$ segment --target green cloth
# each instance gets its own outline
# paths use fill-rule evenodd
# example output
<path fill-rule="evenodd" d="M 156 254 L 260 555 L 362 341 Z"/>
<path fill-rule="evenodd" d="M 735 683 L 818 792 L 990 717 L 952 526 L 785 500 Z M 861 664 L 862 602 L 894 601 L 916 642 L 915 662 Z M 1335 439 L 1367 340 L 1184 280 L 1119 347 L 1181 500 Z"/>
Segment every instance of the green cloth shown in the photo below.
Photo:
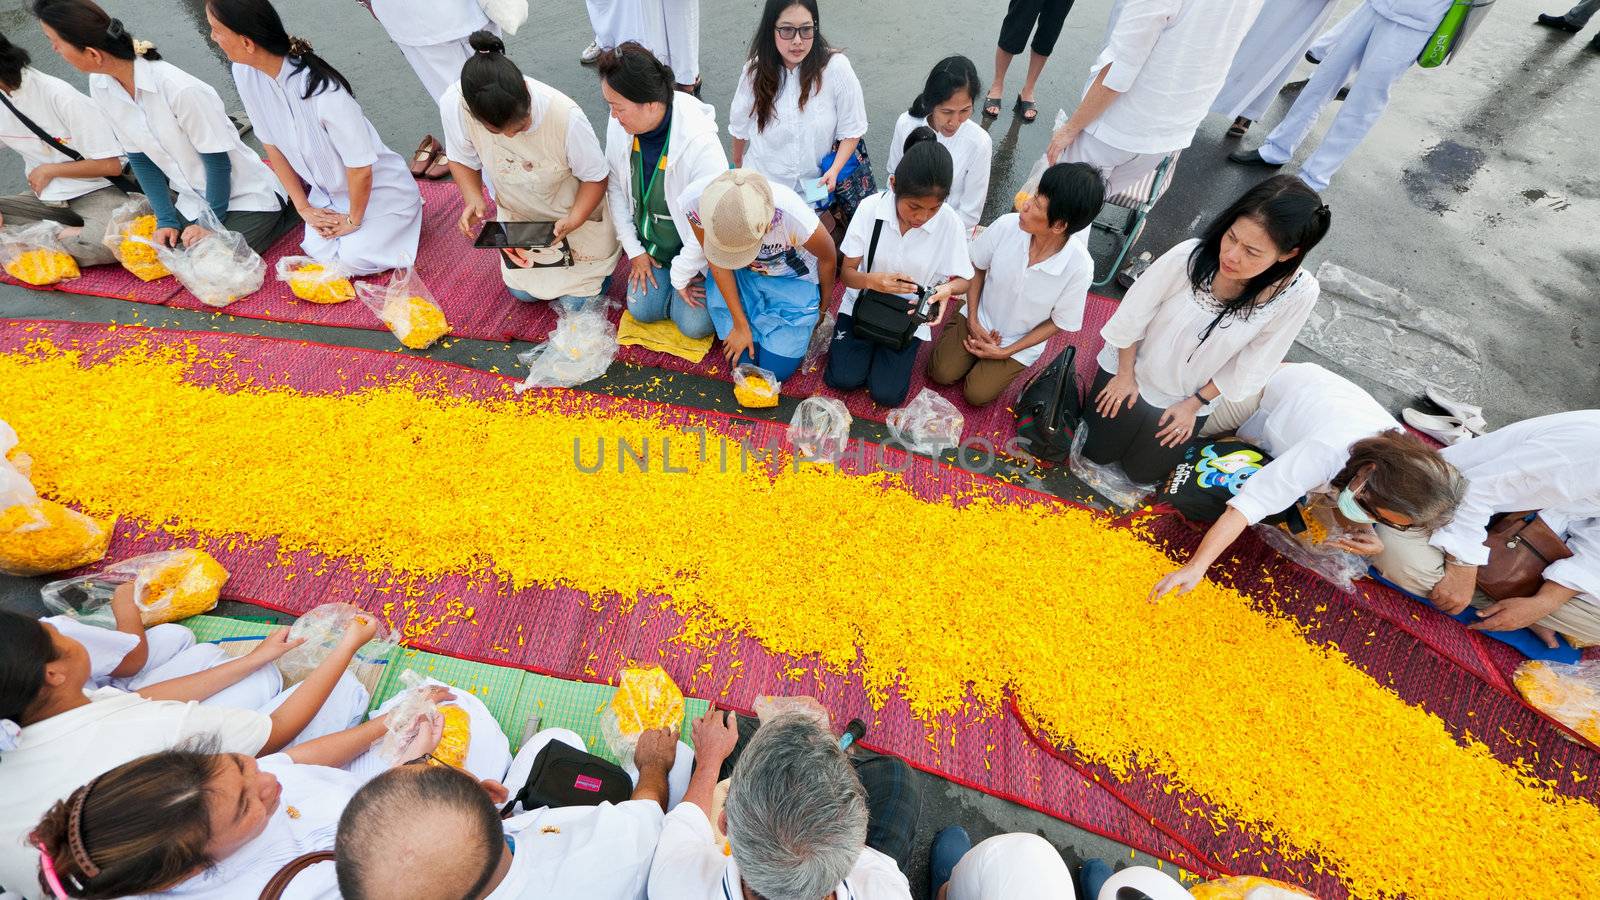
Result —
<path fill-rule="evenodd" d="M 665 182 L 668 154 L 663 151 L 657 164 L 646 179 L 639 140 L 635 137 L 630 160 L 632 197 L 634 201 L 636 231 L 647 254 L 659 264 L 664 266 L 671 262 L 682 249 L 683 243 L 667 202 Z"/>

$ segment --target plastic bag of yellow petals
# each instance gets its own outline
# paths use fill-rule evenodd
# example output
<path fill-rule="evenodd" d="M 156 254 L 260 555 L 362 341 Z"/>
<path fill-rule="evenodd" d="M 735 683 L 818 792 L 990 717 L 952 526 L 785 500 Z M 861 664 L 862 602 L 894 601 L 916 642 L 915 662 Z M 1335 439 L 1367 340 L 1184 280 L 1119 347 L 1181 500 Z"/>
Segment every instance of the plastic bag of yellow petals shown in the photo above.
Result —
<path fill-rule="evenodd" d="M 291 256 L 280 259 L 276 265 L 275 272 L 278 279 L 288 284 L 292 293 L 299 299 L 318 304 L 332 304 L 341 303 L 355 298 L 356 294 L 348 272 L 340 266 L 321 263 L 309 257 L 301 256 Z"/>
<path fill-rule="evenodd" d="M 670 676 L 659 665 L 641 667 L 626 667 L 620 673 L 618 687 L 602 717 L 602 734 L 608 746 L 616 757 L 625 763 L 631 760 L 639 737 L 644 731 L 664 727 L 676 729 L 681 725 L 684 713 L 684 696 Z"/>
<path fill-rule="evenodd" d="M 316 607 L 299 617 L 290 628 L 289 640 L 305 639 L 303 643 L 291 650 L 278 660 L 277 664 L 287 684 L 294 684 L 302 680 L 338 647 L 356 617 L 377 618 L 374 614 L 348 603 L 328 603 Z M 358 671 L 364 667 L 385 662 L 397 646 L 397 639 L 392 629 L 378 619 L 378 630 L 375 637 L 359 649 L 348 667 L 348 671 Z"/>
<path fill-rule="evenodd" d="M 58 222 L 42 221 L 25 227 L 0 229 L 0 264 L 9 275 L 24 283 L 36 286 L 44 286 L 79 277 L 81 273 L 76 261 L 59 241 L 58 233 L 62 227 Z"/>
<path fill-rule="evenodd" d="M 1530 660 L 1520 665 L 1513 676 L 1514 685 L 1529 704 L 1576 732 L 1592 743 L 1600 744 L 1600 662 L 1591 661 L 1567 664 Z"/>
<path fill-rule="evenodd" d="M 49 583 L 42 588 L 43 601 L 51 610 L 92 623 L 114 628 L 115 623 L 109 607 L 115 589 L 122 584 L 133 582 L 135 600 L 146 628 L 208 612 L 216 606 L 221 588 L 228 578 L 227 570 L 207 552 L 196 549 L 180 549 L 151 553 L 122 560 L 97 573 Z"/>
<path fill-rule="evenodd" d="M 363 282 L 356 286 L 356 295 L 376 315 L 404 346 L 413 349 L 424 349 L 451 331 L 443 312 L 422 280 L 413 269 L 396 269 L 386 285 Z"/>
<path fill-rule="evenodd" d="M 1302 900 L 1307 897 L 1315 900 L 1315 895 L 1293 885 L 1267 878 L 1256 876 L 1232 876 L 1199 884 L 1190 888 L 1189 893 L 1196 900 Z"/>
<path fill-rule="evenodd" d="M 265 280 L 266 268 L 264 261 L 249 245 L 242 234 L 227 230 L 203 201 L 195 224 L 209 233 L 193 244 L 172 248 L 153 245 L 158 258 L 191 294 L 208 306 L 224 307 L 259 290 Z"/>
<path fill-rule="evenodd" d="M 127 271 L 144 281 L 151 281 L 171 274 L 158 257 L 152 242 L 157 223 L 148 201 L 143 195 L 134 194 L 113 212 L 102 242 Z"/>
<path fill-rule="evenodd" d="M 26 471 L 27 456 L 19 450 L 16 432 L 6 423 L 0 420 L 0 574 L 19 576 L 36 576 L 89 564 L 102 558 L 109 544 L 115 519 L 100 521 L 37 495 Z"/>
<path fill-rule="evenodd" d="M 433 729 L 440 731 L 440 738 L 431 753 L 440 762 L 458 768 L 464 767 L 471 744 L 470 715 L 459 706 L 437 704 L 429 697 L 433 685 L 415 671 L 407 670 L 400 674 L 400 681 L 406 694 L 386 713 L 386 733 L 379 747 L 379 755 L 393 764 L 404 763 L 412 754 L 410 748 L 424 730 Z"/>
<path fill-rule="evenodd" d="M 734 394 L 737 401 L 746 408 L 770 408 L 778 405 L 781 385 L 772 372 L 748 363 L 736 366 L 732 374 L 734 381 Z"/>

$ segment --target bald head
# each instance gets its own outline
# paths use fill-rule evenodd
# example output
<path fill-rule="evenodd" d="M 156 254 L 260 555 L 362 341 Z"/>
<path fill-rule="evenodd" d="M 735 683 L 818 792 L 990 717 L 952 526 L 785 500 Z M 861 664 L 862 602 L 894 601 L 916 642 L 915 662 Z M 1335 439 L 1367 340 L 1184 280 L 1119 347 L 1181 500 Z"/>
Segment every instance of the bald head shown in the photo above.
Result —
<path fill-rule="evenodd" d="M 377 900 L 404 896 L 413 900 L 457 900 L 480 897 L 497 868 L 505 844 L 499 815 L 480 784 L 464 773 L 450 767 L 414 765 L 395 768 L 375 778 L 357 792 L 341 815 L 336 842 L 336 870 L 340 891 L 347 900 Z"/>

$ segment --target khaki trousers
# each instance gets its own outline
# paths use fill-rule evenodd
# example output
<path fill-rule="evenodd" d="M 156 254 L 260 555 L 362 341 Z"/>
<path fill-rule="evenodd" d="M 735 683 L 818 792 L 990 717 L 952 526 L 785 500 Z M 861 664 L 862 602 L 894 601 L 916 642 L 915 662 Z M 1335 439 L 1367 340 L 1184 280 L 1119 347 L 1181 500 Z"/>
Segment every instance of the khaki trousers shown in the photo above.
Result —
<path fill-rule="evenodd" d="M 81 231 L 73 238 L 62 242 L 65 249 L 82 266 L 111 264 L 116 261 L 110 249 L 101 244 L 112 213 L 127 200 L 127 196 L 116 188 L 108 186 L 59 204 L 43 202 L 30 192 L 0 198 L 0 213 L 6 226 L 23 226 L 43 221 L 59 222 L 68 227 L 81 227 Z"/>
<path fill-rule="evenodd" d="M 928 365 L 928 377 L 937 384 L 948 385 L 964 379 L 963 392 L 965 401 L 974 406 L 981 406 L 995 401 L 1026 367 L 1014 359 L 981 359 L 969 353 L 962 345 L 969 333 L 965 314 L 956 314 L 935 343 Z"/>

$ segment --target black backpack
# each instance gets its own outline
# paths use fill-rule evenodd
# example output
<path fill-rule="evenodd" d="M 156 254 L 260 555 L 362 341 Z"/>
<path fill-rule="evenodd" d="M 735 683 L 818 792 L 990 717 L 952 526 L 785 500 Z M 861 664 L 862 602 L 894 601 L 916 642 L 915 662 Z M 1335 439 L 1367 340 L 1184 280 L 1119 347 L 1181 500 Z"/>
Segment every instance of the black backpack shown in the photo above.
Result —
<path fill-rule="evenodd" d="M 1262 449 L 1233 437 L 1194 439 L 1185 449 L 1185 456 L 1157 490 L 1155 500 L 1169 505 L 1186 518 L 1198 522 L 1214 522 L 1219 518 L 1247 480 L 1272 461 L 1273 457 Z M 1286 524 L 1293 533 L 1304 532 L 1306 526 L 1298 503 L 1281 512 L 1266 516 L 1262 521 L 1268 524 Z"/>
<path fill-rule="evenodd" d="M 1075 362 L 1076 348 L 1069 345 L 1029 382 L 1022 392 L 1015 408 L 1017 435 L 1027 444 L 1026 451 L 1037 458 L 1056 463 L 1064 462 L 1070 453 L 1076 431 L 1082 421 L 1083 401 L 1077 378 Z"/>
<path fill-rule="evenodd" d="M 527 781 L 502 810 L 502 816 L 509 816 L 519 803 L 524 811 L 547 807 L 596 806 L 603 802 L 620 803 L 630 799 L 634 788 L 632 780 L 622 768 L 604 759 L 553 739 L 536 756 Z"/>

